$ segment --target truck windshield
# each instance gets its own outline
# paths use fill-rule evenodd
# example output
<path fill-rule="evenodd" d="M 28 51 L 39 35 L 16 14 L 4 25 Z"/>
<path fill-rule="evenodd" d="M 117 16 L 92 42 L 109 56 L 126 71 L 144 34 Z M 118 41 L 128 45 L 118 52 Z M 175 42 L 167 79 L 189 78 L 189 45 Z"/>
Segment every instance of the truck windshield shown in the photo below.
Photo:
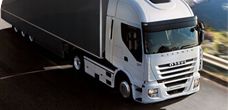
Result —
<path fill-rule="evenodd" d="M 198 45 L 198 34 L 194 27 L 185 27 L 187 28 L 176 29 L 163 31 L 157 32 L 145 32 L 144 35 L 144 39 L 145 53 L 147 54 L 151 54 L 162 53 L 176 50 L 188 48 Z"/>
<path fill-rule="evenodd" d="M 143 23 L 144 37 L 144 45 L 145 53 L 148 54 L 154 54 L 168 52 L 176 50 L 184 49 L 193 47 L 198 45 L 198 33 L 196 29 L 197 21 L 197 17 L 188 17 L 190 18 L 185 18 L 172 20 L 157 22 L 147 23 Z"/>

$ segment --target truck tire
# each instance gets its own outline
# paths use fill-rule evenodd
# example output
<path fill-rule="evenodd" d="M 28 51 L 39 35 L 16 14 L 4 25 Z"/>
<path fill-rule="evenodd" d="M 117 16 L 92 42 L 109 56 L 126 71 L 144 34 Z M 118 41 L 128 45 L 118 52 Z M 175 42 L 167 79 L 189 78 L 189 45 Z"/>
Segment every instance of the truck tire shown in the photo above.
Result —
<path fill-rule="evenodd" d="M 76 55 L 73 60 L 73 65 L 74 67 L 77 72 L 84 72 L 84 61 L 82 56 L 80 56 Z"/>
<path fill-rule="evenodd" d="M 35 41 L 34 40 L 34 38 L 30 35 L 28 35 L 28 40 L 31 42 Z"/>
<path fill-rule="evenodd" d="M 132 93 L 131 84 L 129 80 L 125 78 L 121 78 L 118 82 L 118 89 L 121 96 L 126 99 L 132 99 Z"/>
<path fill-rule="evenodd" d="M 15 26 L 14 26 L 12 26 L 15 33 L 16 32 L 17 34 L 18 30 Z"/>
<path fill-rule="evenodd" d="M 22 31 L 21 30 L 21 35 L 22 37 L 26 37 L 26 34 Z"/>

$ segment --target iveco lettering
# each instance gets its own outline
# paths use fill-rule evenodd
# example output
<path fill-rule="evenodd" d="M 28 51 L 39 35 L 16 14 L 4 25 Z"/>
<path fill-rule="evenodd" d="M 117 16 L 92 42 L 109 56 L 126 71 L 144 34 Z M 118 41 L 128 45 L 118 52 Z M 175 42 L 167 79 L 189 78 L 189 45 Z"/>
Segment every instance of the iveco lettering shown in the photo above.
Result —
<path fill-rule="evenodd" d="M 71 59 L 75 69 L 79 72 L 87 74 L 97 79 L 112 88 L 117 88 L 123 98 L 131 98 L 136 101 L 142 103 L 151 103 L 158 102 L 173 98 L 192 94 L 199 91 L 200 86 L 199 81 L 200 75 L 198 71 L 202 68 L 202 50 L 200 45 L 204 37 L 204 27 L 193 13 L 191 9 L 184 0 L 66 0 L 68 1 L 60 0 L 3 0 L 2 9 L 1 8 L 2 16 L 1 17 L 12 25 L 15 31 L 20 33 L 25 38 L 46 48 L 52 52 L 62 57 L 66 57 Z"/>

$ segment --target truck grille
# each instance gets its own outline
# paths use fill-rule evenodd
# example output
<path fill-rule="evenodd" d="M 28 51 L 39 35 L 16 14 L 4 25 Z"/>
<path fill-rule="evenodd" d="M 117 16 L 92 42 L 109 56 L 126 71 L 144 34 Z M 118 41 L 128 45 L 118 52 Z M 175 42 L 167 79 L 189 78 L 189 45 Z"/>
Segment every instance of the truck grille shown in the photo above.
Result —
<path fill-rule="evenodd" d="M 187 60 L 174 63 L 159 65 L 155 68 L 157 68 L 158 76 L 159 78 L 158 83 L 163 83 L 167 89 L 167 93 L 168 95 L 172 95 L 176 94 L 181 93 L 186 89 L 186 85 L 189 79 L 190 79 L 194 72 L 194 68 L 196 64 L 196 58 L 192 58 Z"/>
<path fill-rule="evenodd" d="M 194 67 L 196 63 L 196 58 L 191 58 L 193 59 L 184 60 L 186 61 L 181 61 L 181 63 L 178 62 L 176 63 L 165 64 L 157 66 L 157 68 L 160 79 L 165 79 L 178 76 L 191 73 L 192 72 L 193 72 Z M 176 65 L 171 65 L 174 64 Z"/>

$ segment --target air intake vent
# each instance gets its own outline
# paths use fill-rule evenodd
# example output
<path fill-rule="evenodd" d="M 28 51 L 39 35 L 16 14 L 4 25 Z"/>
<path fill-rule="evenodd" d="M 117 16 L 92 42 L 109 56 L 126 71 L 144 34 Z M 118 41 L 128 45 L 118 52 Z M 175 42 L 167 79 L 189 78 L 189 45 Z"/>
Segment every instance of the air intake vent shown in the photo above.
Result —
<path fill-rule="evenodd" d="M 170 2 L 172 0 L 150 0 L 151 2 L 155 4 L 166 3 Z"/>

